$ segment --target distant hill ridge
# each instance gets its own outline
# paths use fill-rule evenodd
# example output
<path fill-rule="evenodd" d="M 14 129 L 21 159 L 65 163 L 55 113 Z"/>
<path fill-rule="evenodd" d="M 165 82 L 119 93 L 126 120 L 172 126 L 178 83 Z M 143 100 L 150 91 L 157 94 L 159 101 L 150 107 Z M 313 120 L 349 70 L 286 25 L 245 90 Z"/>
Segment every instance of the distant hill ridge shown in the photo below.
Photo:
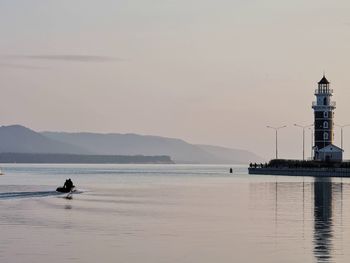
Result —
<path fill-rule="evenodd" d="M 20 125 L 14 125 L 10 126 L 0 126 L 0 152 L 4 153 L 5 152 L 30 153 L 61 153 L 80 154 L 87 151 L 84 149 L 82 149 L 77 146 L 72 145 L 57 141 L 25 127 Z"/>
<path fill-rule="evenodd" d="M 169 138 L 157 136 L 130 134 L 119 134 L 115 133 L 105 134 L 81 132 L 82 133 L 54 132 L 36 132 L 20 125 L 0 126 L 0 153 L 42 153 L 96 155 L 121 155 L 170 156 L 172 160 L 178 163 L 222 164 L 227 163 L 234 164 L 264 161 L 260 157 L 250 152 L 246 151 L 214 146 L 190 144 L 180 139 Z"/>

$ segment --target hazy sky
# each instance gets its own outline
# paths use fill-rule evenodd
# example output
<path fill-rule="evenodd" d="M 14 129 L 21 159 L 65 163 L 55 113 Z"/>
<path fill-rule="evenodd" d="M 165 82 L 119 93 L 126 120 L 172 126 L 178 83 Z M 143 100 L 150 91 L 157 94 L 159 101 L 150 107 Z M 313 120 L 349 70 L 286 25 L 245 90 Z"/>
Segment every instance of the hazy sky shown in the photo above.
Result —
<path fill-rule="evenodd" d="M 0 0 L 0 87 L 1 91 L 0 124 L 21 124 L 36 130 L 82 131 L 150 134 L 181 138 L 193 143 L 206 143 L 251 150 L 267 158 L 274 155 L 274 133 L 266 125 L 290 125 L 280 132 L 280 157 L 301 158 L 301 130 L 291 126 L 296 122 L 303 124 L 312 123 L 311 103 L 314 99 L 313 92 L 324 70 L 335 92 L 334 98 L 337 102 L 336 121 L 340 124 L 350 124 L 350 107 L 350 1 L 296 0 L 291 1 L 271 0 L 121 0 Z M 350 127 L 345 132 L 345 156 L 350 159 Z M 307 155 L 310 154 L 310 132 L 306 131 Z M 340 144 L 340 132 L 336 128 L 336 143 Z"/>

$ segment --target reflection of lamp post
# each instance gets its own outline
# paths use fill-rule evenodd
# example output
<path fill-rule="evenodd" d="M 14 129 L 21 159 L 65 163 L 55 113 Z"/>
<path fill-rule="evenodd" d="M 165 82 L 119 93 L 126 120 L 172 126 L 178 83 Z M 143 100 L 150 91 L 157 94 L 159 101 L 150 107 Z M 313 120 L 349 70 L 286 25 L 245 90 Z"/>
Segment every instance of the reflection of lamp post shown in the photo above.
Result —
<path fill-rule="evenodd" d="M 275 130 L 275 141 L 276 147 L 275 152 L 276 150 L 275 156 L 276 154 L 276 159 L 278 159 L 278 130 L 284 128 L 288 126 L 285 125 L 283 126 L 277 127 L 267 126 L 265 127 L 270 128 Z"/>
<path fill-rule="evenodd" d="M 311 141 L 310 139 L 311 143 L 311 160 L 313 157 L 313 131 L 314 133 L 313 128 L 310 127 L 308 128 L 311 132 Z"/>
<path fill-rule="evenodd" d="M 294 124 L 294 126 L 299 127 L 303 129 L 303 160 L 305 160 L 305 128 L 312 126 L 313 125 L 309 125 L 301 126 L 303 125 Z"/>
<path fill-rule="evenodd" d="M 348 125 L 335 125 L 341 128 L 341 149 L 343 149 L 343 128 L 350 126 L 350 124 L 346 124 Z"/>

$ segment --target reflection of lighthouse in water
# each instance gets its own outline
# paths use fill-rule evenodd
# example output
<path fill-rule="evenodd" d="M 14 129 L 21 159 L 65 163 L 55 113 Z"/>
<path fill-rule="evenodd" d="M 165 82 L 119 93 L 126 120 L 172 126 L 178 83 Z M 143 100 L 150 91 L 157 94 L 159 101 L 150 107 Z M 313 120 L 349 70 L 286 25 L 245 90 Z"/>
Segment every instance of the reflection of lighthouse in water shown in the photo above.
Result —
<path fill-rule="evenodd" d="M 322 178 L 315 178 L 314 187 L 314 252 L 317 262 L 328 262 L 331 257 L 332 246 L 331 242 L 333 234 L 332 233 L 332 183 L 330 179 Z"/>

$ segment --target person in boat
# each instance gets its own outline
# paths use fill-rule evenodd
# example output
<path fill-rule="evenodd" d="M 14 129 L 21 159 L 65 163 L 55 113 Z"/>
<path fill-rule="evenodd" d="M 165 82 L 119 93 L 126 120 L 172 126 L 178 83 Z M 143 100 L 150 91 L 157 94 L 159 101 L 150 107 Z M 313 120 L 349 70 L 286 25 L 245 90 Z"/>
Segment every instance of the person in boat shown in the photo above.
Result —
<path fill-rule="evenodd" d="M 74 188 L 74 185 L 71 179 L 69 177 L 67 184 L 68 182 L 67 187 L 70 191 Z"/>
<path fill-rule="evenodd" d="M 63 186 L 64 189 L 68 189 L 68 185 L 69 185 L 68 179 L 67 178 Z"/>
<path fill-rule="evenodd" d="M 71 179 L 70 178 L 66 180 L 63 187 L 66 191 L 71 191 L 74 187 L 74 185 Z"/>

